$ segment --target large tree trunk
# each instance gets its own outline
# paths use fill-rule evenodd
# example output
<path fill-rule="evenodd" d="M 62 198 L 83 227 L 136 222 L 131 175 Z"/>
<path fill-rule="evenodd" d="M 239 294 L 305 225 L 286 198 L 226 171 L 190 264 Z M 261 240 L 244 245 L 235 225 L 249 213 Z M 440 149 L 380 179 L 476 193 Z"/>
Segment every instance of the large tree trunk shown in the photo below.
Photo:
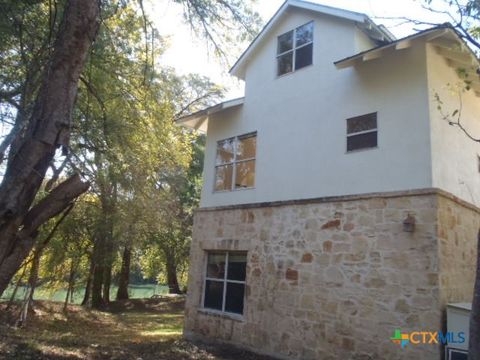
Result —
<path fill-rule="evenodd" d="M 477 238 L 477 260 L 476 277 L 474 289 L 474 294 L 472 304 L 472 309 L 470 317 L 469 339 L 469 343 L 468 360 L 480 360 L 480 229 Z"/>
<path fill-rule="evenodd" d="M 84 297 L 81 304 L 83 306 L 88 306 L 90 303 L 93 275 L 95 267 L 93 256 L 90 260 L 90 265 L 89 272 L 87 278 L 85 289 Z"/>
<path fill-rule="evenodd" d="M 122 259 L 122 263 L 121 270 L 119 276 L 119 282 L 117 294 L 116 299 L 119 300 L 125 300 L 129 299 L 128 289 L 129 283 L 129 279 L 131 259 L 131 246 L 129 241 L 125 246 Z"/>
<path fill-rule="evenodd" d="M 32 208 L 32 204 L 45 177 L 46 172 L 54 157 L 57 147 L 67 146 L 71 125 L 71 115 L 77 91 L 78 80 L 90 48 L 98 30 L 100 7 L 99 0 L 69 0 L 66 5 L 63 18 L 49 63 L 45 70 L 44 77 L 25 131 L 17 135 L 15 148 L 11 151 L 3 180 L 0 186 L 0 296 L 4 291 L 14 274 L 33 247 L 38 228 L 52 217 L 64 210 L 73 200 L 88 189 L 88 184 L 84 184 L 78 176 L 74 176 L 56 188 L 37 205 Z"/>
<path fill-rule="evenodd" d="M 93 274 L 92 284 L 91 289 L 91 307 L 98 309 L 103 308 L 105 304 L 104 303 L 102 295 L 102 290 L 104 282 L 104 277 L 105 269 L 104 271 L 105 255 L 105 240 L 102 232 L 96 238 L 94 245 L 93 256 L 94 267 Z"/>
<path fill-rule="evenodd" d="M 167 262 L 166 266 L 167 274 L 167 281 L 169 289 L 169 293 L 172 294 L 181 294 L 181 291 L 179 287 L 177 275 L 177 268 L 174 260 L 173 257 L 167 257 Z"/>

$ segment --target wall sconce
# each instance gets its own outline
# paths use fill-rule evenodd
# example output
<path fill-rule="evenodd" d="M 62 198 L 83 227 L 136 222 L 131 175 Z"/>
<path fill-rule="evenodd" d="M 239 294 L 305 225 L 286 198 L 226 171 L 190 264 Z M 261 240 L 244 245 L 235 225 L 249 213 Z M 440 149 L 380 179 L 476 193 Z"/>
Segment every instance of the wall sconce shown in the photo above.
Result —
<path fill-rule="evenodd" d="M 416 221 L 414 216 L 410 214 L 408 214 L 408 215 L 404 221 L 403 222 L 403 230 L 406 232 L 414 232 L 415 228 L 415 225 Z"/>

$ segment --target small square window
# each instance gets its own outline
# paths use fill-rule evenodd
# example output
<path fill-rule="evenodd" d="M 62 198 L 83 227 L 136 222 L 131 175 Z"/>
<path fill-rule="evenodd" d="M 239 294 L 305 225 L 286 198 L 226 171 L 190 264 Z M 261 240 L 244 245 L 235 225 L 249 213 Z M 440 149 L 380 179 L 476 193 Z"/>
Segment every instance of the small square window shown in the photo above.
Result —
<path fill-rule="evenodd" d="M 363 149 L 378 147 L 378 141 L 377 134 L 378 136 L 377 121 L 377 113 L 373 113 L 365 115 L 347 119 L 347 152 Z"/>
<path fill-rule="evenodd" d="M 203 308 L 235 314 L 243 315 L 244 305 L 247 253 L 245 252 L 211 252 L 207 254 L 207 267 L 204 292 Z"/>

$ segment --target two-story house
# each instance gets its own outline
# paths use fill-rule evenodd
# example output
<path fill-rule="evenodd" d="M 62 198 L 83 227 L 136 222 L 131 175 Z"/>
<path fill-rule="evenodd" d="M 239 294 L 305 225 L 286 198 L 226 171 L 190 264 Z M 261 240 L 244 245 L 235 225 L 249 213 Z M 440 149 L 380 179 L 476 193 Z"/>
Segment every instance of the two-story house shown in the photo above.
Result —
<path fill-rule="evenodd" d="M 362 14 L 296 0 L 287 0 L 231 69 L 231 74 L 245 81 L 245 98 L 229 101 L 180 119 L 178 123 L 207 133 L 203 194 L 194 222 L 186 312 L 185 335 L 190 338 L 221 341 L 279 357 L 299 359 L 441 359 L 442 345 L 433 343 L 401 347 L 390 339 L 396 331 L 440 331 L 444 329 L 444 312 L 447 302 L 471 301 L 476 259 L 476 237 L 480 222 L 480 145 L 468 139 L 459 127 L 448 123 L 458 121 L 471 133 L 480 135 L 480 82 L 476 73 L 479 61 L 453 29 L 446 24 L 399 40 Z"/>

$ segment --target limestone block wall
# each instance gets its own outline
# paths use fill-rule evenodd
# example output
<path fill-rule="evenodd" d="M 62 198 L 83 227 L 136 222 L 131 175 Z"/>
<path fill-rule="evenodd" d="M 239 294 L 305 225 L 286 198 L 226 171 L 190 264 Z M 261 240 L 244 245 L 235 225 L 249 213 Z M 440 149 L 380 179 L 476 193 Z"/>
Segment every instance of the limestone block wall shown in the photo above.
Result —
<path fill-rule="evenodd" d="M 407 193 L 378 194 L 261 205 L 227 209 L 204 209 L 196 212 L 190 261 L 191 265 L 186 308 L 185 335 L 190 338 L 228 342 L 264 353 L 291 359 L 441 359 L 441 346 L 415 345 L 403 349 L 389 340 L 396 328 L 405 331 L 442 331 L 444 306 L 447 301 L 468 301 L 471 294 L 475 239 L 478 226 L 478 214 L 475 209 L 466 207 L 436 191 L 418 191 Z M 207 250 L 248 250 L 245 306 L 243 319 L 234 319 L 224 315 L 214 315 L 202 309 L 201 303 Z M 415 232 L 405 232 L 403 222 L 409 214 L 416 218 Z M 450 252 L 462 250 L 452 258 Z"/>

